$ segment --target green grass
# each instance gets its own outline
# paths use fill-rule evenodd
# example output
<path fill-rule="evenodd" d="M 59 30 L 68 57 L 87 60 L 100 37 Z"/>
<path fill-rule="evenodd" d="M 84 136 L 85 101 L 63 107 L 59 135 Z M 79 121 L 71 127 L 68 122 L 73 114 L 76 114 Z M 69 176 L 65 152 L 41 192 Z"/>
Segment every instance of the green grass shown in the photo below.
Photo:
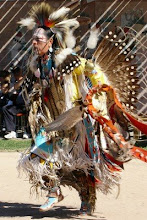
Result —
<path fill-rule="evenodd" d="M 22 151 L 26 149 L 31 146 L 31 139 L 27 140 L 21 139 L 20 138 L 11 140 L 0 139 L 0 151 Z M 135 146 L 142 147 L 142 148 L 147 150 L 147 141 L 143 141 L 141 142 L 137 142 L 136 141 Z"/>
<path fill-rule="evenodd" d="M 20 139 L 8 140 L 0 139 L 0 151 L 21 151 L 27 149 L 29 146 L 30 148 L 31 143 L 31 139 L 27 140 Z"/>

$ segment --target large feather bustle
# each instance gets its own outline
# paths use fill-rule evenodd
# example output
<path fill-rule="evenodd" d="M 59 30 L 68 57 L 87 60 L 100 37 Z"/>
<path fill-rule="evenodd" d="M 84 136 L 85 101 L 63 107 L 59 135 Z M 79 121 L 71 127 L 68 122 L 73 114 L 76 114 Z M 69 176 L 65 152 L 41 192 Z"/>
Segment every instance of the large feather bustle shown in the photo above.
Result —
<path fill-rule="evenodd" d="M 105 37 L 100 43 L 97 48 L 93 56 L 95 60 L 95 62 L 99 65 L 106 76 L 109 82 L 109 84 L 115 88 L 118 96 L 121 102 L 124 103 L 127 108 L 132 111 L 135 107 L 137 88 L 138 90 L 138 79 L 136 75 L 136 66 L 135 55 L 133 50 L 134 46 L 134 41 L 130 46 L 129 42 L 130 42 L 129 36 L 124 34 L 119 31 L 119 33 L 110 31 L 109 32 Z"/>

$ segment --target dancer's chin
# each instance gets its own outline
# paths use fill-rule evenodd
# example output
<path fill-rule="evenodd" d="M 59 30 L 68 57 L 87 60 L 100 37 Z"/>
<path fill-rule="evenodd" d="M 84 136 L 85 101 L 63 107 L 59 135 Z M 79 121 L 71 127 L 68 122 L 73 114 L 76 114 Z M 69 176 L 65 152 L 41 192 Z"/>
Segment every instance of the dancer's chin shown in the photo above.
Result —
<path fill-rule="evenodd" d="M 36 55 L 39 55 L 39 52 L 37 48 L 34 48 L 34 51 Z"/>

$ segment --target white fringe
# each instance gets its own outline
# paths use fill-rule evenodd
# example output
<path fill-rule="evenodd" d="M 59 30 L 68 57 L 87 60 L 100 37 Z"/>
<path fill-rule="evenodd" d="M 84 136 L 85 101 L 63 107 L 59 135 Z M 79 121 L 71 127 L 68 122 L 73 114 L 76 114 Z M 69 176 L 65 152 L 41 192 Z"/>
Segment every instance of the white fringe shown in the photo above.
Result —
<path fill-rule="evenodd" d="M 53 180 L 57 179 L 55 172 L 54 172 L 48 168 L 48 164 L 46 163 L 44 164 L 40 163 L 40 158 L 38 157 L 36 157 L 32 159 L 30 159 L 30 155 L 28 155 L 22 154 L 20 160 L 19 159 L 17 169 L 20 175 L 21 172 L 24 172 L 29 179 L 30 183 L 35 187 L 38 186 L 42 186 L 40 187 L 46 188 L 46 187 L 42 178 L 43 176 L 47 176 L 48 178 Z"/>
<path fill-rule="evenodd" d="M 41 186 L 44 189 L 48 190 L 42 179 L 43 176 L 47 176 L 49 180 L 58 181 L 60 180 L 56 174 L 57 170 L 62 169 L 64 177 L 64 173 L 67 177 L 68 174 L 75 170 L 82 170 L 87 176 L 92 167 L 94 167 L 94 177 L 102 182 L 96 185 L 97 189 L 106 194 L 111 190 L 114 185 L 118 185 L 119 183 L 120 176 L 118 172 L 111 172 L 108 168 L 104 159 L 101 155 L 100 161 L 94 163 L 93 159 L 89 158 L 85 152 L 85 142 L 86 130 L 82 122 L 78 122 L 76 126 L 75 141 L 74 139 L 72 143 L 68 138 L 64 138 L 62 142 L 62 148 L 60 144 L 55 146 L 55 153 L 53 153 L 46 163 L 42 164 L 38 156 L 32 159 L 31 160 L 30 155 L 26 154 L 22 154 L 17 168 L 19 172 L 23 171 L 29 178 L 31 185 L 36 188 Z M 50 170 L 49 166 L 50 162 L 53 162 L 53 166 Z M 56 162 L 61 166 L 56 166 Z M 68 178 L 67 181 L 68 183 Z"/>
<path fill-rule="evenodd" d="M 80 90 L 82 96 L 82 100 L 84 103 L 85 99 L 85 98 L 88 93 L 88 88 L 86 84 L 85 77 L 85 75 L 84 74 L 80 74 L 78 77 L 78 82 Z"/>
<path fill-rule="evenodd" d="M 71 109 L 73 106 L 72 100 L 73 94 L 73 87 L 72 89 L 73 85 L 72 87 L 73 83 L 72 74 L 68 75 L 67 74 L 64 78 L 64 88 L 66 96 L 65 97 L 65 102 L 66 110 Z"/>

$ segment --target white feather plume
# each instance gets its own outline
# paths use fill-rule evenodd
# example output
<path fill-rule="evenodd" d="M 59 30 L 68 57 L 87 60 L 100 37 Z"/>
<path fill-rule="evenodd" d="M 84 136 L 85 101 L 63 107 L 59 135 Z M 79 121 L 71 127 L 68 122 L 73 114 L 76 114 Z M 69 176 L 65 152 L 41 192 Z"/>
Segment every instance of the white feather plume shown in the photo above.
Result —
<path fill-rule="evenodd" d="M 65 42 L 68 48 L 74 48 L 76 44 L 76 39 L 73 35 L 73 30 L 69 30 L 65 38 Z"/>
<path fill-rule="evenodd" d="M 20 24 L 22 26 L 24 26 L 28 28 L 28 30 L 32 30 L 35 26 L 36 24 L 33 18 L 29 17 L 28 18 L 22 19 L 17 23 Z"/>
<path fill-rule="evenodd" d="M 87 48 L 92 49 L 94 49 L 96 47 L 98 40 L 98 34 L 99 30 L 97 28 L 95 29 L 90 31 L 90 36 L 87 42 Z"/>
<path fill-rule="evenodd" d="M 58 23 L 52 28 L 52 31 L 57 34 L 57 35 L 61 42 L 63 41 L 63 38 L 64 36 L 62 36 L 64 32 L 65 35 L 65 40 L 66 46 L 70 48 L 74 48 L 75 44 L 76 44 L 76 40 L 74 36 L 73 35 L 74 30 L 78 28 L 79 26 L 79 22 L 75 19 L 67 19 L 69 20 L 65 20 Z"/>
<path fill-rule="evenodd" d="M 58 10 L 57 10 L 54 12 L 49 16 L 49 20 L 55 20 L 61 17 L 64 17 L 70 10 L 70 8 L 62 7 Z"/>
<path fill-rule="evenodd" d="M 73 27 L 73 31 L 74 30 L 79 27 L 79 23 L 76 18 L 72 19 L 68 19 L 60 22 L 55 25 L 56 28 L 61 27 L 69 27 L 67 28 Z"/>
<path fill-rule="evenodd" d="M 73 52 L 71 48 L 67 48 L 62 50 L 61 51 L 61 52 L 55 56 L 55 60 L 56 66 L 58 66 L 62 63 L 64 63 L 62 62 L 66 59 L 67 55 L 71 54 Z"/>

